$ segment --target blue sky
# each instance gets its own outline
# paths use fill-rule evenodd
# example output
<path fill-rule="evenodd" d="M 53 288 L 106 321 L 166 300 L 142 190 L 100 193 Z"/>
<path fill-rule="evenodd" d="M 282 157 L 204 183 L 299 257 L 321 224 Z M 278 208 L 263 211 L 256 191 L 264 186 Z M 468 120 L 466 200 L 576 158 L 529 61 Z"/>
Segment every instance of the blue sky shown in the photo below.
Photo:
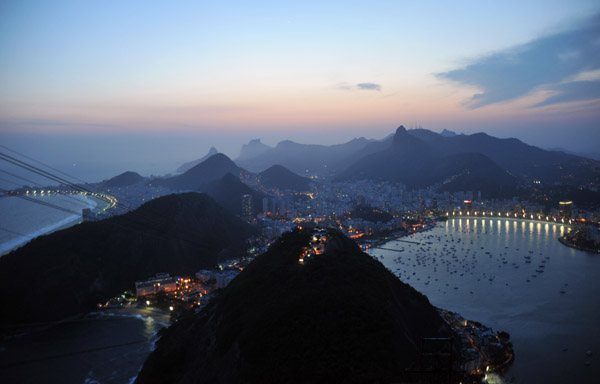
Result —
<path fill-rule="evenodd" d="M 151 149 L 163 144 L 165 168 L 203 155 L 213 145 L 235 158 L 242 143 L 258 136 L 271 145 L 282 139 L 316 143 L 339 143 L 358 136 L 381 138 L 399 126 L 419 124 L 434 131 L 450 129 L 466 133 L 484 131 L 499 137 L 515 137 L 542 147 L 563 147 L 578 151 L 594 151 L 600 141 L 600 95 L 598 90 L 600 39 L 598 28 L 600 7 L 597 1 L 390 1 L 270 2 L 132 1 L 2 1 L 0 9 L 0 139 L 25 151 L 32 151 L 52 159 L 94 153 L 99 162 L 131 137 L 140 144 L 137 149 L 120 149 L 122 159 L 142 164 L 157 154 Z"/>

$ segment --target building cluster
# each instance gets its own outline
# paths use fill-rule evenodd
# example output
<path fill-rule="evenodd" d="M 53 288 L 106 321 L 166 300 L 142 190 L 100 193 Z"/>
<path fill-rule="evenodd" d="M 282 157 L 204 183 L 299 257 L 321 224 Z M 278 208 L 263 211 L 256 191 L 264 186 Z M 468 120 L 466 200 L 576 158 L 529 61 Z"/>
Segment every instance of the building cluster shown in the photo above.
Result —
<path fill-rule="evenodd" d="M 128 210 L 135 209 L 147 202 L 160 197 L 173 193 L 173 191 L 167 187 L 144 183 L 140 183 L 122 187 L 112 187 L 106 190 L 106 193 L 119 201 L 119 206 L 101 213 L 97 215 L 97 219 L 102 219 L 121 214 L 126 213 Z"/>
<path fill-rule="evenodd" d="M 159 273 L 152 277 L 143 281 L 136 281 L 135 286 L 136 290 L 135 294 L 139 302 L 144 302 L 148 305 L 157 303 L 162 304 L 168 304 L 172 307 L 177 305 L 185 308 L 198 307 L 203 302 L 207 301 L 213 292 L 228 285 L 231 280 L 240 272 L 240 268 L 228 270 L 202 270 L 196 273 L 194 278 L 186 278 L 170 276 L 168 273 Z"/>
<path fill-rule="evenodd" d="M 504 332 L 494 333 L 492 329 L 488 328 L 477 322 L 468 320 L 461 316 L 460 314 L 445 310 L 439 309 L 440 315 L 453 330 L 460 342 L 461 364 L 462 370 L 468 374 L 483 374 L 500 369 L 510 363 L 514 357 L 512 345 L 509 341 L 509 335 Z"/>
<path fill-rule="evenodd" d="M 324 253 L 327 242 L 327 237 L 326 230 L 322 229 L 314 229 L 309 244 L 304 248 L 299 256 L 299 262 L 303 263 L 308 260 L 315 256 L 320 255 Z"/>

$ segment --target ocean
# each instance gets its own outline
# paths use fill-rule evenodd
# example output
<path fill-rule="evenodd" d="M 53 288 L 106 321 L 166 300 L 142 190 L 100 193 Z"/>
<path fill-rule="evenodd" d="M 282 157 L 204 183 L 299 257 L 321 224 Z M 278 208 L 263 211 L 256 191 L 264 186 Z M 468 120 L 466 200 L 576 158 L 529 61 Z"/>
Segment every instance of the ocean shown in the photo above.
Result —
<path fill-rule="evenodd" d="M 474 219 L 452 219 L 440 223 L 432 230 L 401 239 L 419 242 L 415 244 L 399 241 L 392 241 L 382 246 L 396 251 L 373 249 L 369 252 L 404 281 L 427 296 L 434 306 L 457 312 L 469 319 L 478 321 L 498 331 L 503 330 L 510 333 L 515 352 L 515 360 L 503 376 L 505 382 L 526 383 L 538 383 L 592 382 L 600 376 L 600 301 L 600 256 L 566 247 L 556 239 L 569 229 L 563 225 L 521 220 L 472 218 Z"/>
<path fill-rule="evenodd" d="M 32 194 L 26 197 L 46 203 L 61 207 L 79 214 L 70 213 L 36 203 L 14 196 L 0 198 L 0 255 L 3 255 L 25 244 L 34 238 L 78 223 L 82 221 L 81 212 L 83 208 L 95 209 L 100 202 L 92 198 L 76 194 L 72 195 L 50 194 L 33 196 Z"/>

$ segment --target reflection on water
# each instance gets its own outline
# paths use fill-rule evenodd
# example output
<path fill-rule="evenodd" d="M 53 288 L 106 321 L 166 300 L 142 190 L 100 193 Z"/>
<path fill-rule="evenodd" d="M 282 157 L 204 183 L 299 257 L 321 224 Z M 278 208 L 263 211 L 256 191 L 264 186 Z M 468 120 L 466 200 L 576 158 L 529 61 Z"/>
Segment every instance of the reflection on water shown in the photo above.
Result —
<path fill-rule="evenodd" d="M 371 253 L 383 257 L 382 262 L 405 282 L 427 295 L 433 305 L 459 312 L 468 318 L 479 321 L 498 330 L 508 331 L 515 346 L 516 360 L 505 375 L 519 383 L 544 382 L 588 382 L 589 378 L 600 376 L 600 362 L 595 362 L 584 353 L 589 350 L 600 352 L 600 309 L 596 299 L 600 294 L 600 257 L 563 246 L 557 240 L 568 228 L 559 223 L 542 223 L 524 220 L 463 218 L 448 220 L 430 231 L 413 235 L 411 239 L 421 244 L 413 244 L 393 241 L 386 244 L 385 248 L 405 249 L 402 253 L 372 248 Z"/>

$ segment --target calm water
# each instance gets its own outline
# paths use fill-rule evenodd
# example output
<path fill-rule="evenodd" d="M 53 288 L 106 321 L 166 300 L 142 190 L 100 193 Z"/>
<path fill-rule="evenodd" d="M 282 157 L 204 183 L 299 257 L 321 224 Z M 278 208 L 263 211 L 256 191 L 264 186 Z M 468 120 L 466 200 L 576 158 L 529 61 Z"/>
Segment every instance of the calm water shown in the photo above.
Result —
<path fill-rule="evenodd" d="M 79 195 L 70 195 L 52 194 L 43 196 L 27 196 L 39 201 L 61 207 L 77 213 L 78 215 L 39 204 L 16 197 L 6 197 L 0 198 L 0 255 L 7 253 L 13 249 L 22 246 L 35 237 L 81 222 L 81 211 L 85 208 L 96 208 L 97 200 Z"/>
<path fill-rule="evenodd" d="M 417 244 L 394 241 L 384 245 L 402 252 L 375 249 L 370 251 L 405 282 L 427 295 L 433 305 L 461 313 L 467 318 L 479 321 L 496 330 L 504 330 L 510 333 L 516 355 L 515 361 L 505 374 L 504 379 L 513 379 L 517 383 L 600 382 L 600 330 L 600 256 L 565 247 L 556 239 L 569 229 L 561 225 L 502 219 L 452 219 L 427 232 L 420 233 L 404 239 L 421 243 Z M 586 356 L 586 351 L 592 351 L 593 356 Z"/>

